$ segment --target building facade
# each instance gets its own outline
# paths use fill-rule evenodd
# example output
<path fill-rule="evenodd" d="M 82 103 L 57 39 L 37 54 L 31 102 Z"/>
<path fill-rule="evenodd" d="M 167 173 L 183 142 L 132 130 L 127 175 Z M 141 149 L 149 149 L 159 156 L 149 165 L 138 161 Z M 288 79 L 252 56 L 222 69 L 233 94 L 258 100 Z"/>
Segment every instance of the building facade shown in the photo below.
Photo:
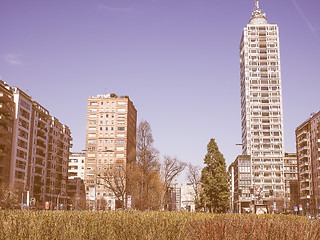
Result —
<path fill-rule="evenodd" d="M 240 68 L 241 90 L 241 114 L 242 136 L 242 154 L 251 156 L 250 164 L 251 178 L 251 187 L 254 189 L 261 187 L 263 203 L 272 202 L 274 198 L 283 200 L 285 187 L 284 174 L 284 151 L 282 107 L 281 78 L 279 38 L 279 31 L 277 25 L 268 23 L 265 15 L 259 7 L 259 1 L 257 1 L 249 23 L 244 27 L 240 45 Z M 272 198 L 268 195 L 271 189 L 274 193 Z"/>
<path fill-rule="evenodd" d="M 228 170 L 228 176 L 229 194 L 229 212 L 233 213 L 234 211 L 234 202 L 235 192 L 234 185 L 235 187 L 234 179 L 235 181 L 234 174 L 234 162 L 233 162 L 229 165 Z"/>
<path fill-rule="evenodd" d="M 295 132 L 296 136 L 296 146 L 298 166 L 298 174 L 299 188 L 300 202 L 303 206 L 303 210 L 313 210 L 317 209 L 320 204 L 320 112 L 311 114 L 310 118 L 297 127 Z"/>
<path fill-rule="evenodd" d="M 68 177 L 69 179 L 80 178 L 84 180 L 85 168 L 85 152 L 72 152 L 74 153 L 70 153 L 69 158 L 68 173 Z"/>
<path fill-rule="evenodd" d="M 234 173 L 233 176 L 234 177 L 233 182 L 234 186 L 232 187 L 233 189 L 233 212 L 240 213 L 247 211 L 249 212 L 250 211 L 250 207 L 253 200 L 253 194 L 252 190 L 251 190 L 253 186 L 251 182 L 251 159 L 250 155 L 239 155 L 233 163 L 233 169 Z"/>
<path fill-rule="evenodd" d="M 12 158 L 11 156 L 12 152 L 13 126 L 13 122 L 15 110 L 15 106 L 13 98 L 13 94 L 11 88 L 7 84 L 0 80 L 0 187 L 8 188 L 10 179 L 10 171 L 7 170 L 10 169 Z"/>
<path fill-rule="evenodd" d="M 74 178 L 68 180 L 68 205 L 68 209 L 71 210 L 85 210 L 86 208 L 86 198 L 84 180 L 78 177 L 72 177 Z"/>
<path fill-rule="evenodd" d="M 87 199 L 89 204 L 97 209 L 97 202 L 105 201 L 110 205 L 115 205 L 116 197 L 113 192 L 106 187 L 103 179 L 98 176 L 103 176 L 115 166 L 125 169 L 127 163 L 134 162 L 136 158 L 136 124 L 137 112 L 133 104 L 128 97 L 119 97 L 114 94 L 108 95 L 99 95 L 88 99 L 87 114 L 86 145 L 85 170 L 85 174 L 84 178 L 86 186 Z"/>
<path fill-rule="evenodd" d="M 294 206 L 297 206 L 296 202 L 296 198 L 295 194 L 292 194 L 293 191 L 291 190 L 292 186 L 297 183 L 298 179 L 297 157 L 296 153 L 285 153 L 284 164 L 284 169 L 285 185 L 285 189 L 284 206 L 286 210 L 294 210 Z"/>
<path fill-rule="evenodd" d="M 28 165 L 31 153 L 31 149 L 30 145 L 32 132 L 31 125 L 32 127 L 32 106 L 33 104 L 30 96 L 25 93 L 17 87 L 12 88 L 14 98 L 15 106 L 14 128 L 12 154 L 12 158 L 10 172 L 10 187 L 21 193 L 26 190 L 27 185 Z"/>
<path fill-rule="evenodd" d="M 13 97 L 13 103 L 12 107 L 13 111 L 11 122 L 6 124 L 12 124 L 12 142 L 10 164 L 6 170 L 9 175 L 9 186 L 18 196 L 19 202 L 28 203 L 27 197 L 36 199 L 36 206 L 43 209 L 45 202 L 51 202 L 51 206 L 59 204 L 57 202 L 66 203 L 67 195 L 67 168 L 69 152 L 71 145 L 71 133 L 69 128 L 54 117 L 50 115 L 49 111 L 42 106 L 37 102 L 32 100 L 30 96 L 17 87 L 11 87 L 7 86 Z"/>

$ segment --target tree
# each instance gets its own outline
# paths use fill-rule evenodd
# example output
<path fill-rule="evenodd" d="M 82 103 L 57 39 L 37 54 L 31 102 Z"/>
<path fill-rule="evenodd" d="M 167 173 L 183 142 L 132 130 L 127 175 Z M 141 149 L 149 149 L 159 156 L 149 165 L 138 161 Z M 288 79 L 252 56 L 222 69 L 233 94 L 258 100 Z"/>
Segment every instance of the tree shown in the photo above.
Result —
<path fill-rule="evenodd" d="M 203 207 L 211 212 L 219 213 L 226 212 L 228 208 L 228 197 L 229 193 L 227 176 L 225 159 L 219 150 L 214 138 L 213 140 L 212 138 L 207 146 L 207 153 L 204 159 L 205 166 L 202 170 L 201 177 L 202 191 L 200 195 L 200 202 Z"/>
<path fill-rule="evenodd" d="M 161 187 L 160 172 L 159 153 L 157 149 L 153 145 L 154 141 L 150 124 L 146 121 L 141 121 L 138 127 L 137 134 L 137 156 L 136 163 L 131 166 L 132 170 L 130 175 L 132 184 L 133 203 L 136 208 L 141 210 L 150 209 L 157 209 L 160 207 Z"/>
<path fill-rule="evenodd" d="M 186 165 L 186 163 L 180 161 L 176 158 L 173 158 L 169 156 L 164 156 L 163 171 L 163 187 L 162 204 L 165 209 L 166 209 L 168 204 L 167 201 L 170 188 L 170 186 L 175 177 L 185 169 Z"/>
<path fill-rule="evenodd" d="M 105 187 L 112 192 L 120 204 L 121 209 L 122 208 L 126 208 L 125 204 L 126 190 L 126 182 L 127 174 L 126 167 L 122 164 L 113 164 L 115 165 L 111 165 L 101 173 L 98 174 L 98 185 L 101 185 Z"/>
<path fill-rule="evenodd" d="M 201 184 L 200 180 L 201 178 L 201 169 L 199 166 L 195 166 L 191 164 L 188 164 L 188 170 L 187 177 L 188 181 L 192 184 L 195 195 L 194 201 L 197 209 L 198 209 L 199 202 L 200 198 Z"/>
<path fill-rule="evenodd" d="M 14 209 L 18 207 L 18 198 L 17 194 L 9 189 L 3 185 L 1 185 L 0 188 L 0 209 Z"/>

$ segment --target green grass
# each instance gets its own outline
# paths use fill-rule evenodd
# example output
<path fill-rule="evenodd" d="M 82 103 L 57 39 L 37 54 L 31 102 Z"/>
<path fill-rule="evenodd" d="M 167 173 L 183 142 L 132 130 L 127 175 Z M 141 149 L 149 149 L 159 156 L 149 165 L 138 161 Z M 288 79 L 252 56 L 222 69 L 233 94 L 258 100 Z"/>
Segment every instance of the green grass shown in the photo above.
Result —
<path fill-rule="evenodd" d="M 205 240 L 210 239 L 262 239 L 286 239 L 290 240 L 301 239 L 320 240 L 320 220 L 312 220 L 302 217 L 274 215 L 245 215 L 215 214 L 172 212 L 103 212 L 77 211 L 70 212 L 60 211 L 6 211 L 2 210 L 0 213 L 0 239 L 110 239 L 191 239 L 201 239 Z"/>

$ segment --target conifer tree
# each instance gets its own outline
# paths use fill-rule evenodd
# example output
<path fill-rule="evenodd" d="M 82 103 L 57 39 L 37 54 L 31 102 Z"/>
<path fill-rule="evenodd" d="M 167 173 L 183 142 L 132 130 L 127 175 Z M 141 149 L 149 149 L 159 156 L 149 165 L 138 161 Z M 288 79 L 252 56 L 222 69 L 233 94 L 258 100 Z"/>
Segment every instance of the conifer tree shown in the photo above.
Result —
<path fill-rule="evenodd" d="M 203 208 L 207 211 L 218 213 L 222 213 L 227 211 L 228 207 L 228 199 L 229 195 L 228 184 L 225 159 L 219 150 L 214 138 L 213 140 L 212 138 L 207 146 L 207 153 L 204 159 L 205 166 L 202 170 L 201 174 L 201 178 L 202 190 L 200 196 L 200 203 Z"/>

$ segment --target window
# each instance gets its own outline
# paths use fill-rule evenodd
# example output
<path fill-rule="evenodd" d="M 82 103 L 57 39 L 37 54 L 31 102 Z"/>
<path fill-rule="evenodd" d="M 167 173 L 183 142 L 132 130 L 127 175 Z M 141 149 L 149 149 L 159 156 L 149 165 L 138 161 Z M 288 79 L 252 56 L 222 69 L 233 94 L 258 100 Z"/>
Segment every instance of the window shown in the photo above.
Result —
<path fill-rule="evenodd" d="M 97 118 L 97 115 L 95 114 L 91 114 L 90 113 L 89 118 Z"/>
<path fill-rule="evenodd" d="M 98 105 L 98 103 L 96 102 L 90 102 L 90 105 Z"/>
<path fill-rule="evenodd" d="M 125 127 L 118 127 L 118 131 L 124 131 L 125 129 Z"/>
<path fill-rule="evenodd" d="M 124 144 L 124 140 L 117 140 L 117 144 Z"/>

